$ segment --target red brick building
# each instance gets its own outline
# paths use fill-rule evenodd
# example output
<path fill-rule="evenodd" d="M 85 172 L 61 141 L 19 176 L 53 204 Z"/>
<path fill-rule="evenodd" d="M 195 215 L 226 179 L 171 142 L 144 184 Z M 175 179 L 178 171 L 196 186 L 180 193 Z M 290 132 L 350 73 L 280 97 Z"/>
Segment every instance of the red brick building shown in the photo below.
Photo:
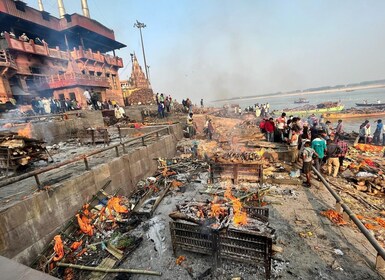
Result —
<path fill-rule="evenodd" d="M 123 60 L 115 55 L 115 50 L 127 46 L 115 40 L 114 32 L 98 22 L 88 17 L 89 13 L 83 15 L 62 13 L 59 19 L 42 10 L 37 10 L 28 6 L 25 2 L 14 0 L 0 0 L 0 26 L 1 30 L 0 45 L 0 101 L 4 102 L 12 98 L 16 99 L 18 103 L 29 103 L 33 96 L 75 99 L 82 105 L 86 104 L 83 92 L 87 89 L 97 93 L 101 101 L 109 99 L 123 105 L 123 97 L 119 79 L 118 70 L 123 67 Z"/>

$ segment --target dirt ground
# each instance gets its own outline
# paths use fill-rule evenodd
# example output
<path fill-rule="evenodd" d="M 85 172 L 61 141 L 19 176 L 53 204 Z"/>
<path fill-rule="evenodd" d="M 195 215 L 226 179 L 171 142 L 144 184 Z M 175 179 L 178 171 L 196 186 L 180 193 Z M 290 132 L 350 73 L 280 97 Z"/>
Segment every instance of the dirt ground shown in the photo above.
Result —
<path fill-rule="evenodd" d="M 334 208 L 335 201 L 331 195 L 320 182 L 313 180 L 314 184 L 313 188 L 305 188 L 301 186 L 277 185 L 270 185 L 270 192 L 266 197 L 270 211 L 269 221 L 271 226 L 276 229 L 276 245 L 282 248 L 282 252 L 274 254 L 272 264 L 272 279 L 350 279 L 384 279 L 374 268 L 376 253 L 370 244 L 351 221 L 346 226 L 336 226 L 319 212 Z M 147 269 L 162 272 L 162 277 L 139 275 L 133 275 L 129 278 L 125 278 L 121 275 L 109 275 L 106 279 L 132 279 L 136 280 L 155 279 L 171 279 L 176 280 L 199 279 L 203 280 L 214 279 L 264 279 L 264 270 L 261 264 L 255 266 L 229 261 L 223 262 L 221 266 L 215 269 L 211 257 L 179 250 L 174 256 L 171 241 L 168 214 L 174 210 L 176 204 L 194 199 L 198 201 L 206 199 L 199 192 L 207 187 L 207 174 L 199 174 L 200 183 L 188 183 L 182 192 L 169 192 L 160 204 L 151 219 L 144 222 L 134 230 L 133 234 L 145 237 L 141 245 L 119 268 Z M 0 209 L 8 206 L 36 192 L 36 186 L 33 178 L 0 189 Z M 80 162 L 68 168 L 64 168 L 48 173 L 41 180 L 52 184 L 56 181 L 66 179 L 72 172 L 84 172 L 84 164 Z M 67 144 L 62 154 L 53 155 L 55 160 L 61 161 L 85 152 L 91 151 L 94 147 L 86 147 L 80 148 L 73 144 Z M 114 150 L 109 153 L 93 157 L 90 163 L 92 167 L 105 161 L 107 156 L 113 158 Z M 176 258 L 181 255 L 186 256 L 186 260 L 180 265 L 175 264 Z M 197 119 L 200 132 L 204 122 L 203 116 Z"/>
<path fill-rule="evenodd" d="M 277 253 L 273 256 L 272 267 L 272 279 L 368 279 L 384 279 L 374 270 L 375 251 L 370 244 L 351 222 L 345 226 L 336 226 L 326 218 L 320 215 L 320 212 L 334 207 L 334 200 L 321 183 L 315 181 L 315 186 L 309 189 L 301 186 L 270 186 L 270 194 L 266 198 L 270 212 L 269 222 L 272 227 L 276 229 L 277 245 L 283 249 L 282 253 Z M 232 279 L 238 277 L 245 280 L 252 279 L 264 279 L 264 270 L 262 264 L 255 266 L 229 261 L 223 262 L 221 267 L 214 269 L 211 257 L 178 250 L 177 254 L 173 256 L 169 226 L 170 219 L 167 215 L 174 210 L 177 203 L 194 200 L 199 201 L 206 199 L 205 195 L 200 195 L 198 191 L 206 188 L 206 174 L 201 174 L 202 183 L 189 183 L 185 192 L 171 193 L 161 202 L 153 217 L 140 225 L 133 233 L 144 238 L 142 244 L 124 263 L 121 267 L 126 268 L 144 269 L 162 272 L 162 277 L 139 275 L 133 275 L 129 279 L 139 280 L 152 279 Z M 176 258 L 181 255 L 186 256 L 186 261 L 179 265 L 175 264 Z M 117 277 L 111 275 L 108 279 L 126 279 Z"/>

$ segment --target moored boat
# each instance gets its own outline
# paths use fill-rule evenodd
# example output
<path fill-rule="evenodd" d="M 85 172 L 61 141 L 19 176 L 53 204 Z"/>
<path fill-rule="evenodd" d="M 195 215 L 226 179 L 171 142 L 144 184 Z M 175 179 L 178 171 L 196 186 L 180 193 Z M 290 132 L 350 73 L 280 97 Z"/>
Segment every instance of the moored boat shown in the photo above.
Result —
<path fill-rule="evenodd" d="M 370 107 L 385 108 L 385 103 L 356 103 L 356 106 L 361 107 Z"/>
<path fill-rule="evenodd" d="M 385 116 L 385 110 L 374 110 L 376 111 L 370 110 L 348 110 L 346 111 L 333 113 L 329 113 L 324 116 L 325 118 L 332 119 L 337 119 L 356 118 L 367 118 L 374 117 Z"/>
<path fill-rule="evenodd" d="M 344 109 L 344 105 L 343 105 L 338 102 L 326 102 L 315 105 L 317 106 L 311 105 L 307 105 L 291 109 L 285 109 L 281 111 L 291 115 L 301 116 L 313 114 L 320 114 L 332 112 L 339 112 L 343 110 Z"/>
<path fill-rule="evenodd" d="M 310 101 L 305 98 L 301 98 L 299 99 L 294 101 L 295 104 L 301 104 L 310 103 L 308 102 Z"/>

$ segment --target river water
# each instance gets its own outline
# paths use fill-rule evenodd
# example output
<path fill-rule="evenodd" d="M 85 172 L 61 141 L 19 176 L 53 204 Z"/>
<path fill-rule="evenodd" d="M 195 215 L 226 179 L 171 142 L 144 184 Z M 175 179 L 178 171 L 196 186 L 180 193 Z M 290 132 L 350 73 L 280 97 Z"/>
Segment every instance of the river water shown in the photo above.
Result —
<path fill-rule="evenodd" d="M 307 98 L 309 101 L 308 105 L 315 105 L 320 103 L 329 101 L 334 102 L 340 101 L 347 108 L 355 107 L 355 103 L 363 103 L 364 99 L 369 103 L 376 103 L 378 99 L 383 103 L 385 103 L 385 88 L 380 89 L 374 89 L 362 90 L 347 92 L 322 93 L 310 94 L 302 94 L 287 96 L 284 94 L 281 96 L 264 97 L 245 100 L 239 100 L 226 103 L 233 103 L 238 104 L 243 108 L 254 105 L 256 103 L 263 104 L 269 102 L 270 106 L 270 111 L 277 110 L 281 110 L 287 108 L 294 108 L 299 106 L 302 104 L 295 104 L 294 101 L 300 98 Z M 345 127 L 345 131 L 348 132 L 354 131 L 358 132 L 359 126 L 365 119 L 356 118 L 358 119 L 347 119 L 343 120 Z M 376 124 L 374 122 L 380 118 L 372 117 L 368 119 L 372 127 L 372 133 L 374 132 Z M 336 125 L 336 120 L 331 120 L 334 128 Z M 385 117 L 383 117 L 383 122 L 385 121 Z"/>

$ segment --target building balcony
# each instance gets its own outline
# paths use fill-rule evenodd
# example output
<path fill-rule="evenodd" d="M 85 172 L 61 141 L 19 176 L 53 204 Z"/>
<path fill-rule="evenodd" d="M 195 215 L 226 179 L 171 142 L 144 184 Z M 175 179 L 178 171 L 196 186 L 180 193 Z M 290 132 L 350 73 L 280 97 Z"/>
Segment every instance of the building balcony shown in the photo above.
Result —
<path fill-rule="evenodd" d="M 1 49 L 10 49 L 33 54 L 37 55 L 41 55 L 64 60 L 69 60 L 69 56 L 68 52 L 62 51 L 58 48 L 52 49 L 54 48 L 49 48 L 47 44 L 40 45 L 36 44 L 31 40 L 27 42 L 22 41 L 15 38 L 11 38 L 9 34 L 5 32 L 4 38 L 0 39 L 0 45 Z"/>
<path fill-rule="evenodd" d="M 9 34 L 5 33 L 3 38 L 0 39 L 0 49 L 10 49 L 18 51 L 23 52 L 55 58 L 65 60 L 69 60 L 69 53 L 65 51 L 60 50 L 58 47 L 54 48 L 49 48 L 47 44 L 40 45 L 36 44 L 31 40 L 27 42 L 22 41 L 15 38 L 11 38 Z M 93 61 L 121 68 L 123 67 L 123 62 L 122 58 L 105 54 L 99 52 L 93 52 L 91 49 L 85 50 L 80 46 L 79 49 L 75 49 L 70 52 L 72 58 L 76 59 Z"/>
<path fill-rule="evenodd" d="M 58 89 L 63 88 L 80 86 L 93 87 L 98 87 L 109 88 L 110 86 L 109 80 L 105 77 L 92 76 L 75 73 L 65 73 L 67 74 L 38 77 L 34 77 L 34 89 L 39 91 L 43 90 L 52 89 Z"/>
<path fill-rule="evenodd" d="M 74 49 L 71 53 L 72 58 L 76 60 L 88 60 L 103 63 L 121 68 L 123 67 L 123 62 L 122 58 L 105 54 L 100 53 L 99 51 L 94 53 L 91 49 L 85 50 L 81 47 L 78 48 L 80 49 Z"/>

